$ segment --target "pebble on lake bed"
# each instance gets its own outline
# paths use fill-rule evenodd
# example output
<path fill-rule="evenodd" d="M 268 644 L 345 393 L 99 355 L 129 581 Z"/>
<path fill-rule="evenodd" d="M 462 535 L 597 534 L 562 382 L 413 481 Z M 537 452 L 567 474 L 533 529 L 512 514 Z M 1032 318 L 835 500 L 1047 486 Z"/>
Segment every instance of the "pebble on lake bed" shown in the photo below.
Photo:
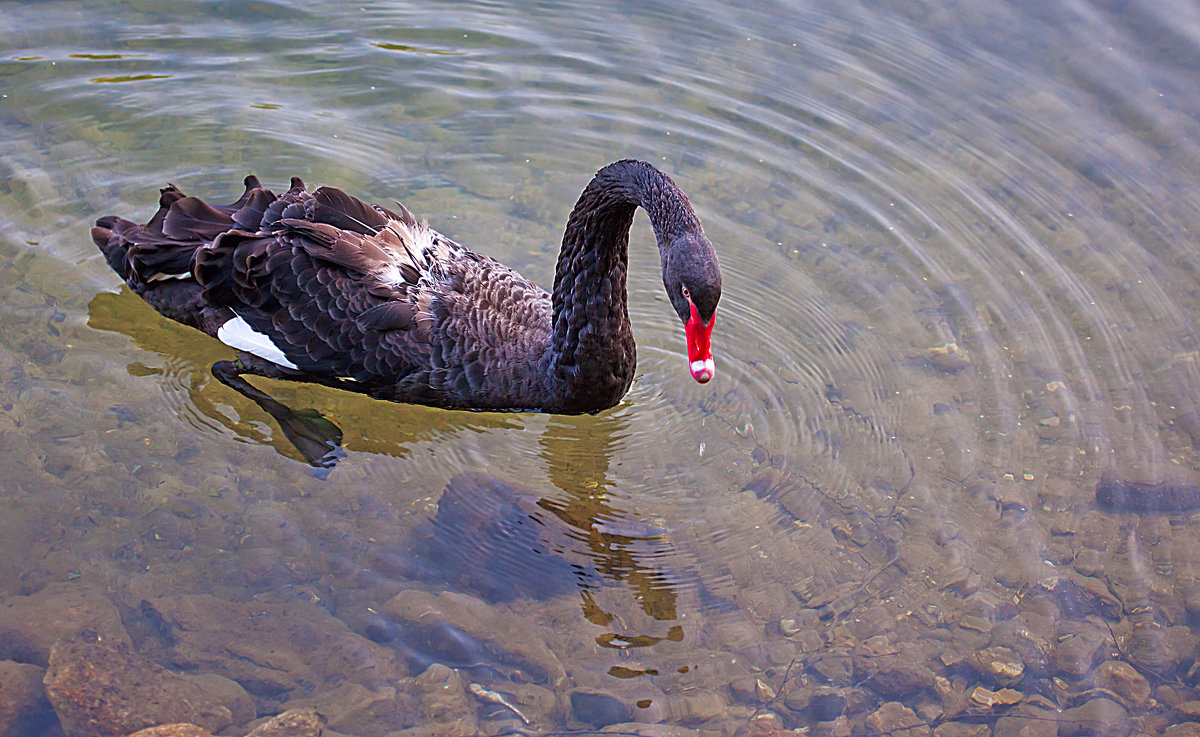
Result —
<path fill-rule="evenodd" d="M 997 691 L 992 691 L 982 686 L 976 686 L 970 693 L 969 699 L 972 705 L 986 709 L 990 709 L 996 706 L 1009 706 L 1020 702 L 1024 696 L 1020 692 L 1010 688 L 1003 688 Z"/>
<path fill-rule="evenodd" d="M 931 729 L 926 722 L 917 716 L 915 712 L 900 702 L 885 702 L 880 708 L 866 718 L 866 726 L 873 732 L 879 734 L 903 734 L 912 737 L 930 737 Z"/>
<path fill-rule="evenodd" d="M 266 720 L 250 731 L 245 737 L 320 737 L 324 731 L 326 720 L 323 715 L 312 709 L 296 709 L 284 712 Z"/>
<path fill-rule="evenodd" d="M 935 368 L 946 373 L 956 373 L 961 371 L 971 364 L 970 356 L 964 349 L 960 348 L 956 342 L 947 342 L 940 345 L 931 347 L 926 350 L 924 356 L 926 361 Z"/>
<path fill-rule="evenodd" d="M 1131 665 L 1122 661 L 1106 661 L 1097 666 L 1093 674 L 1093 680 L 1096 687 L 1111 691 L 1123 700 L 1127 706 L 1134 707 L 1144 706 L 1149 702 L 1151 693 L 1150 685 L 1146 678 Z"/>

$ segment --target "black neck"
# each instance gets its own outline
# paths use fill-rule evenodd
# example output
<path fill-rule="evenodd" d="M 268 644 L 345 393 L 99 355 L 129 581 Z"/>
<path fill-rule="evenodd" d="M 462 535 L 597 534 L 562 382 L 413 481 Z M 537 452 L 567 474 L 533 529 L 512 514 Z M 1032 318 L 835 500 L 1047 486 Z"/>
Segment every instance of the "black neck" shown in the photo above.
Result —
<path fill-rule="evenodd" d="M 636 361 L 626 299 L 627 249 L 629 233 L 636 207 L 641 206 L 648 212 L 662 258 L 677 236 L 701 228 L 686 196 L 668 177 L 644 162 L 624 159 L 600 170 L 582 193 L 568 221 L 557 266 L 553 292 L 553 346 L 556 375 L 573 396 L 600 401 L 602 394 L 623 395 L 632 380 Z"/>

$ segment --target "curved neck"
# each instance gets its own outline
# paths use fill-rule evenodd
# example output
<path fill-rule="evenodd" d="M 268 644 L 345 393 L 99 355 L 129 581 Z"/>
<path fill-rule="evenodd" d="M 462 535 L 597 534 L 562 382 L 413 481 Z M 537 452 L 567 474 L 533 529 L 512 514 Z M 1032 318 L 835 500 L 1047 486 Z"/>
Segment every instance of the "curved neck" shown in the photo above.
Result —
<path fill-rule="evenodd" d="M 553 290 L 553 350 L 555 374 L 573 396 L 586 397 L 595 402 L 608 401 L 611 393 L 611 401 L 595 409 L 611 406 L 625 393 L 631 383 L 636 361 L 633 338 L 627 309 L 626 284 L 628 235 L 636 207 L 641 206 L 648 213 L 663 260 L 676 237 L 701 227 L 685 195 L 667 176 L 643 161 L 623 160 L 602 168 L 585 188 L 569 218 L 559 256 Z"/>

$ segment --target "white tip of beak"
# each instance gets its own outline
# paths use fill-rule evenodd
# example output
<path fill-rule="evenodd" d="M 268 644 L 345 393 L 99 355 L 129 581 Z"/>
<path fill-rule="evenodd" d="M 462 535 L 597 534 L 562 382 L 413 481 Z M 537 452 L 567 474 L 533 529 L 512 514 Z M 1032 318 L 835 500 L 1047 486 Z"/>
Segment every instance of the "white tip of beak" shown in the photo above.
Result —
<path fill-rule="evenodd" d="M 691 362 L 690 367 L 691 374 L 696 381 L 700 383 L 706 383 L 714 377 L 715 373 L 715 364 L 712 358 L 704 359 Z"/>

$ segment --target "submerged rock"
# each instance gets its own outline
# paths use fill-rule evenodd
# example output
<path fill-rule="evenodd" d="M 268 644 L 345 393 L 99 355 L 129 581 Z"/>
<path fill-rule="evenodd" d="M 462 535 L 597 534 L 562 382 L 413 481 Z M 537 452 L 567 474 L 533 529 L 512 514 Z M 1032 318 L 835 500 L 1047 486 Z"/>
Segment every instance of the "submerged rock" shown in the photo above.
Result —
<path fill-rule="evenodd" d="M 1024 662 L 1018 654 L 1010 648 L 1002 646 L 992 646 L 976 652 L 971 659 L 972 666 L 983 676 L 993 683 L 1002 686 L 1010 686 L 1020 681 L 1024 674 L 1025 668 Z"/>
<path fill-rule="evenodd" d="M 1002 717 L 997 720 L 993 729 L 993 737 L 1058 737 L 1058 714 L 1048 708 L 1039 708 L 1035 706 L 1024 704 L 1014 708 L 1018 713 Z"/>
<path fill-rule="evenodd" d="M 1055 657 L 1058 672 L 1072 678 L 1081 678 L 1090 672 L 1099 655 L 1100 650 L 1108 636 L 1091 625 L 1080 623 L 1078 630 L 1072 633 L 1064 627 L 1063 636 L 1056 648 Z"/>
<path fill-rule="evenodd" d="M 510 680 L 554 684 L 566 677 L 566 670 L 543 640 L 530 631 L 529 622 L 500 607 L 495 607 L 468 595 L 450 592 L 438 594 L 414 590 L 399 593 L 385 604 L 382 611 L 392 618 L 398 633 L 397 643 L 402 643 L 406 656 L 416 669 L 438 662 L 460 667 L 471 667 L 482 664 L 505 673 Z"/>
<path fill-rule="evenodd" d="M 36 734 L 53 722 L 55 717 L 43 689 L 44 670 L 38 666 L 7 661 L 0 661 L 0 737 L 18 737 Z"/>
<path fill-rule="evenodd" d="M 1127 706 L 1139 707 L 1146 705 L 1150 698 L 1151 690 L 1148 680 L 1139 672 L 1127 663 L 1115 660 L 1102 662 L 1095 670 L 1093 677 L 1096 687 L 1111 691 L 1124 700 Z"/>
<path fill-rule="evenodd" d="M 1131 733 L 1133 725 L 1129 722 L 1129 715 L 1125 708 L 1111 700 L 1100 698 L 1091 700 L 1079 706 L 1065 710 L 1060 716 L 1058 732 L 1059 737 L 1072 737 L 1083 734 L 1093 737 L 1125 737 Z"/>
<path fill-rule="evenodd" d="M 969 702 L 977 708 L 985 711 L 997 706 L 1010 706 L 1020 702 L 1023 697 L 1020 692 L 1010 688 L 1003 688 L 997 691 L 992 691 L 981 686 L 976 686 L 969 692 Z"/>
<path fill-rule="evenodd" d="M 969 353 L 954 342 L 947 342 L 940 345 L 929 347 L 924 353 L 924 357 L 928 364 L 940 371 L 946 373 L 958 373 L 972 364 Z"/>
<path fill-rule="evenodd" d="M 124 642 L 110 642 L 93 632 L 82 632 L 73 639 L 54 644 L 44 679 L 47 696 L 59 718 L 67 737 L 120 737 L 147 727 L 166 724 L 191 723 L 215 733 L 233 722 L 230 709 L 210 698 L 201 687 L 185 676 L 172 672 L 136 653 Z"/>
<path fill-rule="evenodd" d="M 934 683 L 934 673 L 927 663 L 927 657 L 920 647 L 905 642 L 899 647 L 899 652 L 877 657 L 861 657 L 856 664 L 856 671 L 867 676 L 866 684 L 886 698 L 898 698 L 933 687 Z"/>
<path fill-rule="evenodd" d="M 151 727 L 137 731 L 128 737 L 213 737 L 212 733 L 205 729 L 196 725 L 188 723 L 178 723 Z"/>
<path fill-rule="evenodd" d="M 324 609 L 306 600 L 231 602 L 207 594 L 157 598 L 142 603 L 143 617 L 154 621 L 157 638 L 148 638 L 144 645 L 155 650 L 163 659 L 187 668 L 218 674 L 239 682 L 256 699 L 259 710 L 271 713 L 293 696 L 312 693 L 330 685 L 348 682 L 372 686 L 376 681 L 401 678 L 408 673 L 393 651 L 352 632 L 347 626 Z"/>
<path fill-rule="evenodd" d="M 296 709 L 287 711 L 269 719 L 251 730 L 245 737 L 321 737 L 326 721 L 323 715 L 312 709 Z"/>
<path fill-rule="evenodd" d="M 417 704 L 414 697 L 406 693 L 398 693 L 396 685 L 379 685 L 373 688 L 354 683 L 343 683 L 335 687 L 288 701 L 284 706 L 285 712 L 318 712 L 330 729 L 336 732 L 359 737 L 379 737 L 392 731 L 413 725 L 416 721 Z"/>
<path fill-rule="evenodd" d="M 866 717 L 866 725 L 872 731 L 878 734 L 903 734 L 912 737 L 928 737 L 932 734 L 931 729 L 926 722 L 917 716 L 915 712 L 900 702 L 885 702 L 879 709 Z"/>
<path fill-rule="evenodd" d="M 114 604 L 103 594 L 78 584 L 64 582 L 50 584 L 30 596 L 14 596 L 0 600 L 0 658 L 46 666 L 52 646 L 57 641 L 71 637 L 84 628 L 103 636 L 109 642 L 132 644 Z"/>
<path fill-rule="evenodd" d="M 418 700 L 421 720 L 424 728 L 435 730 L 431 733 L 452 737 L 474 734 L 478 729 L 475 703 L 468 691 L 468 684 L 459 671 L 435 663 L 413 680 L 413 691 Z"/>

